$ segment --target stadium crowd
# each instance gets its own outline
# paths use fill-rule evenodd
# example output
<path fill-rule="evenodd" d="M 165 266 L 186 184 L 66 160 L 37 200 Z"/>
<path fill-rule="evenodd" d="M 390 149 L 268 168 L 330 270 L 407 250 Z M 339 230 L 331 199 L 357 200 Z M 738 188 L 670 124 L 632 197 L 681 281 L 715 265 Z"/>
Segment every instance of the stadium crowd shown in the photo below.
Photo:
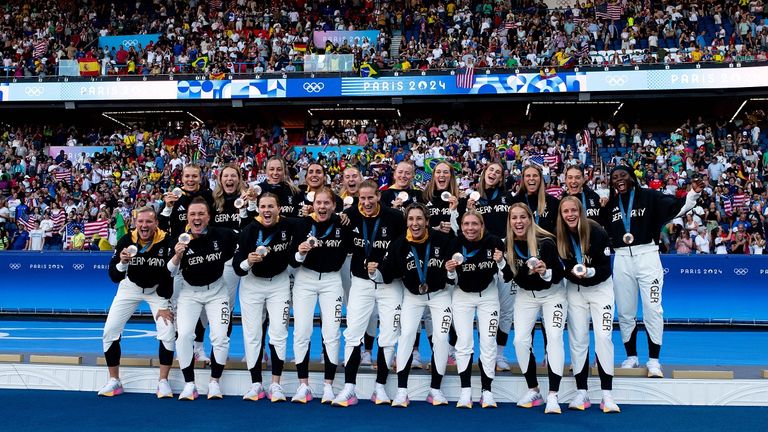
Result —
<path fill-rule="evenodd" d="M 102 74 L 137 74 L 204 73 L 213 76 L 229 73 L 291 72 L 303 70 L 303 56 L 308 53 L 354 54 L 357 64 L 368 63 L 382 69 L 449 69 L 471 64 L 476 67 L 512 68 L 550 65 L 709 62 L 734 62 L 767 61 L 768 29 L 765 25 L 765 3 L 761 0 L 730 2 L 724 0 L 692 1 L 649 1 L 633 0 L 569 2 L 572 6 L 549 9 L 542 0 L 435 0 L 340 0 L 210 1 L 188 0 L 90 2 L 73 0 L 53 0 L 34 2 L 11 0 L 5 3 L 0 19 L 0 48 L 6 76 L 22 77 L 56 75 L 59 59 L 94 59 L 100 62 Z M 314 46 L 313 31 L 379 29 L 379 40 L 353 45 L 345 43 Z M 131 47 L 99 46 L 98 37 L 105 36 L 160 33 L 157 43 Z"/>
<path fill-rule="evenodd" d="M 602 196 L 608 197 L 606 172 L 618 164 L 629 164 L 644 187 L 661 190 L 666 194 L 684 196 L 693 177 L 702 177 L 708 185 L 697 207 L 683 220 L 678 218 L 664 228 L 660 239 L 663 251 L 671 253 L 763 253 L 765 222 L 768 211 L 768 193 L 763 183 L 768 172 L 765 136 L 759 125 L 766 121 L 763 111 L 755 111 L 733 122 L 692 119 L 670 133 L 649 131 L 623 121 L 591 121 L 583 125 L 570 125 L 565 121 L 547 122 L 531 133 L 502 132 L 467 123 L 425 119 L 410 122 L 392 121 L 334 122 L 308 128 L 303 137 L 289 138 L 288 131 L 279 126 L 205 125 L 193 123 L 186 129 L 77 129 L 73 127 L 29 124 L 0 126 L 0 250 L 82 249 L 109 250 L 115 245 L 120 224 L 131 225 L 132 210 L 147 204 L 162 210 L 162 194 L 180 184 L 183 165 L 191 163 L 203 164 L 204 181 L 213 189 L 218 169 L 231 162 L 240 166 L 246 181 L 264 180 L 267 159 L 282 154 L 295 183 L 304 184 L 310 161 L 318 160 L 327 169 L 329 185 L 339 189 L 344 168 L 354 166 L 385 189 L 391 183 L 395 164 L 411 160 L 416 168 L 416 184 L 425 185 L 437 160 L 447 159 L 453 164 L 461 192 L 477 190 L 481 170 L 492 161 L 504 164 L 507 191 L 518 191 L 523 166 L 540 164 L 548 193 L 559 198 L 564 190 L 564 168 L 573 165 L 585 165 L 589 186 Z M 77 146 L 102 147 L 91 156 L 83 152 L 72 157 L 63 151 L 50 155 L 50 146 Z M 317 146 L 323 150 L 314 154 L 301 144 Z"/>

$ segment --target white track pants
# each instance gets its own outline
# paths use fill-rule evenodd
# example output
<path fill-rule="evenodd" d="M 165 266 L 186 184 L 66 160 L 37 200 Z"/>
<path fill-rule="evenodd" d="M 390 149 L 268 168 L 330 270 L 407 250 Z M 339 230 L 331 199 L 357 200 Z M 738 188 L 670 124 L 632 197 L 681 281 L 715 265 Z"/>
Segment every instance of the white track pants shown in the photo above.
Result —
<path fill-rule="evenodd" d="M 268 330 L 269 342 L 273 345 L 280 360 L 285 360 L 290 312 L 290 284 L 289 271 L 286 270 L 272 278 L 259 278 L 250 273 L 241 279 L 239 294 L 241 309 L 243 334 L 247 368 L 252 369 L 255 365 L 262 348 L 262 327 L 264 312 L 266 310 L 270 319 Z"/>
<path fill-rule="evenodd" d="M 532 332 L 540 312 L 547 339 L 546 356 L 549 367 L 553 373 L 562 376 L 564 367 L 564 355 L 563 332 L 567 316 L 566 288 L 560 283 L 542 291 L 531 291 L 519 289 L 516 296 L 514 307 L 514 347 L 519 366 L 524 373 L 529 368 L 530 352 L 532 345 Z"/>
<path fill-rule="evenodd" d="M 302 267 L 296 270 L 293 291 L 294 325 L 294 353 L 297 364 L 303 360 L 308 352 L 310 340 L 312 334 L 315 305 L 319 300 L 322 322 L 322 335 L 327 355 L 333 364 L 337 364 L 339 359 L 340 339 L 340 324 L 342 316 L 342 306 L 343 290 L 339 272 L 319 273 Z"/>
<path fill-rule="evenodd" d="M 352 278 L 351 271 L 351 255 L 348 255 L 345 260 L 340 270 L 341 281 L 343 289 L 344 294 L 343 301 L 344 304 L 348 304 L 348 299 L 350 291 Z"/>
<path fill-rule="evenodd" d="M 509 282 L 504 282 L 502 277 L 497 278 L 499 306 L 499 331 L 509 334 L 511 330 L 514 314 L 514 303 L 518 288 L 517 284 L 513 281 Z"/>
<path fill-rule="evenodd" d="M 235 273 L 232 264 L 232 258 L 225 263 L 223 275 L 222 276 L 227 289 L 230 303 L 230 310 L 234 309 L 237 297 L 237 293 L 238 287 L 240 281 L 240 277 Z"/>
<path fill-rule="evenodd" d="M 596 355 L 604 371 L 609 375 L 614 375 L 614 348 L 612 340 L 612 334 L 614 314 L 614 290 L 611 278 L 595 286 L 587 287 L 582 286 L 566 281 L 567 292 L 568 312 L 567 317 L 569 342 L 573 371 L 574 375 L 581 372 L 585 364 L 589 351 L 590 336 L 589 331 L 591 317 L 594 334 Z"/>
<path fill-rule="evenodd" d="M 344 333 L 345 344 L 344 361 L 346 365 L 355 347 L 361 344 L 375 310 L 378 307 L 380 320 L 379 347 L 383 348 L 386 358 L 386 365 L 391 366 L 394 353 L 394 348 L 399 335 L 400 317 L 400 308 L 403 296 L 402 283 L 398 280 L 390 284 L 376 283 L 370 280 L 352 277 L 351 288 L 347 305 L 347 327 Z"/>
<path fill-rule="evenodd" d="M 226 364 L 229 348 L 229 338 L 227 334 L 231 313 L 228 296 L 228 291 L 222 277 L 212 284 L 204 286 L 193 286 L 184 281 L 178 297 L 177 314 L 178 337 L 177 344 L 177 358 L 182 369 L 193 363 L 193 344 L 195 337 L 195 327 L 201 314 L 204 310 L 209 318 L 210 339 L 215 359 L 218 364 Z"/>
<path fill-rule="evenodd" d="M 628 342 L 636 325 L 638 298 L 638 290 L 642 299 L 643 319 L 646 330 L 652 342 L 658 345 L 662 345 L 663 333 L 663 317 L 662 298 L 663 278 L 664 274 L 658 251 L 653 251 L 643 254 L 631 256 L 616 253 L 614 263 L 613 278 L 618 318 L 623 342 Z"/>
<path fill-rule="evenodd" d="M 149 305 L 157 330 L 157 339 L 162 342 L 166 350 L 173 352 L 175 350 L 176 330 L 173 322 L 167 323 L 164 319 L 157 320 L 157 310 L 170 308 L 170 301 L 158 295 L 154 289 L 143 289 L 126 278 L 119 283 L 117 292 L 110 307 L 103 331 L 103 352 L 107 351 L 113 342 L 119 340 L 125 325 L 141 303 L 145 301 Z"/>
<path fill-rule="evenodd" d="M 467 293 L 458 288 L 454 291 L 452 300 L 453 322 L 457 335 L 456 350 L 455 354 L 458 371 L 462 372 L 468 367 L 474 349 L 474 327 L 475 313 L 477 313 L 478 331 L 480 350 L 480 357 L 485 374 L 490 378 L 494 378 L 496 365 L 497 345 L 496 339 L 499 322 L 499 291 L 495 278 L 486 289 L 479 293 Z"/>
<path fill-rule="evenodd" d="M 444 375 L 447 363 L 449 346 L 448 341 L 452 319 L 451 302 L 451 293 L 447 288 L 437 292 L 423 295 L 416 295 L 404 290 L 401 318 L 401 334 L 398 340 L 397 354 L 396 358 L 397 372 L 403 371 L 412 353 L 414 341 L 425 309 L 429 309 L 432 321 L 433 335 L 432 333 L 433 351 L 437 374 Z"/>

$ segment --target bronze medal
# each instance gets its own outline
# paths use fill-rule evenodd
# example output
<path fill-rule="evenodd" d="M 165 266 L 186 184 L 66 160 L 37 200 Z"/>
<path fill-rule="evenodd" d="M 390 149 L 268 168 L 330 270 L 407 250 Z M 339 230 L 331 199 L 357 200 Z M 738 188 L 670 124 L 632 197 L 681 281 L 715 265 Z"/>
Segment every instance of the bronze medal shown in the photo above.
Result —
<path fill-rule="evenodd" d="M 421 283 L 419 286 L 419 293 L 422 294 L 426 294 L 429 290 L 428 284 L 426 283 Z"/>

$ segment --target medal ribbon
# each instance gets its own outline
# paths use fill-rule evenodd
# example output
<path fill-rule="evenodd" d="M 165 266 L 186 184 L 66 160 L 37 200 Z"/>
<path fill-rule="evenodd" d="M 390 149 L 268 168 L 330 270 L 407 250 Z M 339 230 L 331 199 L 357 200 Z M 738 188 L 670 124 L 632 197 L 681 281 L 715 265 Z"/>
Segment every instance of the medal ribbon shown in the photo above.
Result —
<path fill-rule="evenodd" d="M 417 251 L 415 247 L 411 245 L 411 251 L 413 255 L 415 261 L 415 265 L 420 283 L 422 284 L 426 283 L 427 272 L 428 272 L 429 257 L 431 245 L 431 242 L 428 242 L 425 249 L 425 257 L 423 261 L 419 259 Z"/>

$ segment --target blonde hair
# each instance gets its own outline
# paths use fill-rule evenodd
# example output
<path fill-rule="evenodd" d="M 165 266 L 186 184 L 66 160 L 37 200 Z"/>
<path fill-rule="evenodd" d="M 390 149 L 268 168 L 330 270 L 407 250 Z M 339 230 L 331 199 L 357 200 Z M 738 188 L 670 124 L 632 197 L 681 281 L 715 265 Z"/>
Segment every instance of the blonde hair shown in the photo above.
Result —
<path fill-rule="evenodd" d="M 359 168 L 355 166 L 348 166 L 341 172 L 342 178 L 342 185 L 339 191 L 340 196 L 344 196 L 351 195 L 347 189 L 346 185 L 343 182 L 343 177 L 344 173 L 348 170 L 352 170 L 357 171 L 358 175 L 362 181 L 364 178 Z M 358 184 L 358 190 L 359 190 L 362 184 L 362 182 L 359 186 Z"/>
<path fill-rule="evenodd" d="M 586 217 L 585 211 L 580 200 L 573 196 L 565 196 L 560 203 L 556 224 L 556 231 L 557 247 L 559 256 L 564 259 L 574 257 L 574 252 L 571 247 L 571 238 L 570 229 L 562 216 L 562 208 L 564 204 L 570 202 L 575 203 L 579 211 L 579 220 L 576 228 L 582 253 L 585 253 L 590 243 L 590 233 L 592 224 L 600 226 L 596 222 L 592 221 Z"/>
<path fill-rule="evenodd" d="M 498 184 L 493 187 L 500 188 L 505 193 L 504 173 L 504 168 L 500 162 L 492 162 L 485 167 L 481 173 L 479 182 L 478 187 L 478 191 L 483 198 L 487 198 L 486 193 L 487 186 L 485 179 L 485 175 L 488 169 L 492 166 L 498 166 L 501 171 L 501 176 L 500 176 Z"/>
<path fill-rule="evenodd" d="M 241 170 L 236 166 L 231 164 L 227 164 L 219 172 L 217 176 L 217 184 L 212 194 L 216 211 L 221 212 L 224 210 L 224 206 L 225 200 L 224 194 L 225 194 L 222 182 L 222 178 L 223 174 L 226 169 L 231 169 L 235 171 L 237 175 L 238 180 L 236 188 L 236 193 L 241 191 L 243 185 L 242 176 Z"/>
<path fill-rule="evenodd" d="M 281 182 L 290 190 L 292 195 L 296 195 L 300 193 L 299 188 L 290 181 L 290 174 L 288 170 L 287 166 L 283 158 L 278 156 L 273 156 L 267 161 L 267 165 L 273 161 L 278 161 L 282 167 L 283 173 L 283 178 Z"/>
<path fill-rule="evenodd" d="M 407 161 L 400 161 L 395 167 L 395 171 L 401 166 L 407 167 L 407 168 L 411 170 L 412 174 L 415 175 L 415 166 L 413 162 Z M 413 177 L 412 177 L 410 183 L 405 187 L 409 188 L 413 188 Z M 394 185 L 396 185 L 396 180 L 392 180 L 394 181 Z M 393 174 L 394 176 L 394 171 Z"/>
<path fill-rule="evenodd" d="M 437 164 L 433 170 L 432 178 L 429 181 L 422 194 L 424 202 L 428 202 L 433 199 L 433 197 L 436 187 L 436 177 L 434 173 L 440 165 L 444 165 L 448 168 L 450 175 L 448 186 L 448 191 L 454 196 L 458 198 L 459 192 L 453 167 L 445 161 L 442 161 Z"/>
<path fill-rule="evenodd" d="M 476 217 L 479 221 L 482 228 L 481 235 L 482 236 L 485 230 L 485 225 L 483 217 L 480 213 L 473 209 L 468 209 L 461 217 L 459 223 L 461 225 L 467 216 L 472 216 Z"/>
<path fill-rule="evenodd" d="M 541 168 L 536 165 L 528 165 L 522 170 L 521 175 L 521 190 L 520 192 L 527 195 L 527 190 L 525 187 L 525 172 L 530 169 L 536 170 L 539 175 L 540 179 L 537 194 L 537 213 L 541 216 L 546 209 L 546 189 L 544 183 L 543 173 Z"/>
<path fill-rule="evenodd" d="M 553 235 L 536 224 L 531 209 L 524 203 L 516 203 L 510 206 L 507 221 L 507 232 L 506 243 L 507 261 L 512 271 L 513 275 L 517 276 L 518 271 L 515 260 L 514 233 L 509 219 L 513 210 L 519 208 L 524 210 L 530 220 L 530 224 L 526 233 L 526 240 L 530 256 L 538 255 L 539 244 L 542 239 L 548 238 L 552 239 Z"/>

